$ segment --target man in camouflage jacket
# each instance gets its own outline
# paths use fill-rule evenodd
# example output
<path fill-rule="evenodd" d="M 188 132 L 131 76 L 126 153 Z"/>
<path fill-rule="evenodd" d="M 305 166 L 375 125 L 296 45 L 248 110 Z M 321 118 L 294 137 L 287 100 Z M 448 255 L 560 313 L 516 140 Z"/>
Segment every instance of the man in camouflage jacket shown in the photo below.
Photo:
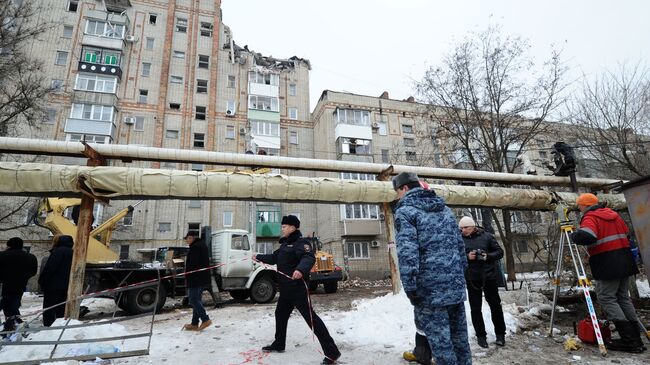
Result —
<path fill-rule="evenodd" d="M 442 198 L 436 196 L 435 191 L 421 188 L 418 176 L 413 173 L 402 173 L 393 178 L 393 186 L 400 199 L 395 208 L 395 222 L 397 250 L 401 280 L 406 294 L 414 307 L 415 320 L 425 332 L 437 365 L 462 365 L 471 364 L 471 353 L 469 345 L 464 304 L 466 293 L 464 273 L 467 266 L 464 244 L 454 216 Z"/>

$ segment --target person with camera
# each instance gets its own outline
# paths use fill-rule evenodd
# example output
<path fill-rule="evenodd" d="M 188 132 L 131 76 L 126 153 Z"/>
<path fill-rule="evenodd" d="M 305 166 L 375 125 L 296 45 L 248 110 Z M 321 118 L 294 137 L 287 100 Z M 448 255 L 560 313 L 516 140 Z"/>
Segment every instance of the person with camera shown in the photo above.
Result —
<path fill-rule="evenodd" d="M 479 346 L 488 349 L 487 335 L 481 309 L 483 293 L 491 311 L 491 316 L 495 331 L 497 346 L 505 346 L 505 336 L 506 328 L 500 298 L 498 293 L 497 276 L 499 272 L 497 266 L 498 260 L 503 257 L 503 251 L 492 234 L 478 227 L 472 217 L 466 216 L 461 218 L 459 224 L 465 245 L 468 262 L 468 267 L 465 274 L 469 301 L 471 310 L 471 318 Z"/>

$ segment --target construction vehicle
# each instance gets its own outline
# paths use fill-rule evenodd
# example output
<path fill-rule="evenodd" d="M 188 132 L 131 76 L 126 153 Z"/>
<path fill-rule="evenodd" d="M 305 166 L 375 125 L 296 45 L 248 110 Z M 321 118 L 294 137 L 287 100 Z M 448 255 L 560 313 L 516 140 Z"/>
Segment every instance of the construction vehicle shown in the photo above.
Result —
<path fill-rule="evenodd" d="M 338 288 L 338 282 L 343 280 L 343 272 L 341 268 L 335 264 L 333 255 L 322 250 L 322 245 L 319 239 L 314 235 L 305 238 L 310 241 L 312 250 L 315 254 L 316 261 L 310 272 L 310 279 L 309 288 L 311 291 L 315 291 L 321 283 L 323 285 L 325 293 L 335 293 Z"/>

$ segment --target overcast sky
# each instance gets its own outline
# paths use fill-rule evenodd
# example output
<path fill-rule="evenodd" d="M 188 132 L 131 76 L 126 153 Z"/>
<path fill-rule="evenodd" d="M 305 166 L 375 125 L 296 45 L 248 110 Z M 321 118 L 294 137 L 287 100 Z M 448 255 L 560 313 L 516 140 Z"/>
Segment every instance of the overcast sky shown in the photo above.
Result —
<path fill-rule="evenodd" d="M 490 24 L 501 24 L 503 34 L 518 35 L 530 41 L 532 55 L 539 65 L 549 56 L 552 44 L 562 49 L 564 59 L 570 68 L 570 78 L 577 79 L 583 74 L 594 75 L 608 69 L 616 69 L 624 61 L 649 65 L 646 61 L 650 55 L 650 1 L 611 1 L 545 0 L 531 1 L 497 0 L 483 1 L 457 0 L 453 1 L 399 0 L 336 0 L 320 1 L 298 0 L 222 0 L 223 22 L 232 29 L 236 43 L 261 53 L 280 58 L 288 58 L 294 55 L 311 60 L 310 95 L 312 110 L 324 89 L 378 96 L 386 89 L 392 99 L 404 99 L 414 94 L 413 79 L 420 79 L 427 67 L 439 64 L 442 56 L 469 32 L 483 30 Z"/>

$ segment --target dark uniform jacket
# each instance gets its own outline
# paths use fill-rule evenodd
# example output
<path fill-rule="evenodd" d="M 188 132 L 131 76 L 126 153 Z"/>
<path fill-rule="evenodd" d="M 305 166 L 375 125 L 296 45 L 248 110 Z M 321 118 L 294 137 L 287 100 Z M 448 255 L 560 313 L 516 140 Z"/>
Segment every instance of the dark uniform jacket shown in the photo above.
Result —
<path fill-rule="evenodd" d="M 629 231 L 622 218 L 614 211 L 599 205 L 594 205 L 586 210 L 581 219 L 580 228 L 570 236 L 574 243 L 586 246 L 590 256 L 589 262 L 594 280 L 618 280 L 639 272 L 632 253 L 627 236 Z"/>
<path fill-rule="evenodd" d="M 296 269 L 301 272 L 305 281 L 309 281 L 309 274 L 315 262 L 315 257 L 308 240 L 303 239 L 300 231 L 297 230 L 288 236 L 280 239 L 281 247 L 271 254 L 259 254 L 255 257 L 260 261 L 271 265 L 276 264 L 277 270 L 291 277 Z M 281 289 L 285 288 L 304 287 L 302 280 L 293 280 L 278 273 L 278 282 Z"/>
<path fill-rule="evenodd" d="M 503 256 L 503 251 L 492 234 L 478 227 L 473 233 L 468 236 L 463 236 L 466 254 L 479 249 L 488 254 L 486 261 L 480 260 L 468 260 L 468 267 L 466 271 L 466 279 L 473 281 L 498 280 L 498 269 L 496 266 L 498 262 Z"/>
<path fill-rule="evenodd" d="M 207 245 L 202 240 L 196 239 L 190 246 L 188 254 L 186 258 L 185 269 L 186 272 L 208 267 L 210 266 L 209 261 L 209 251 Z M 187 287 L 209 287 L 211 284 L 210 270 L 205 270 L 199 272 L 188 274 L 186 276 Z"/>
<path fill-rule="evenodd" d="M 28 253 L 21 248 L 8 248 L 7 250 L 0 252 L 0 283 L 2 283 L 2 296 L 16 295 L 20 295 L 25 291 L 28 280 L 36 274 L 38 265 L 36 257 L 32 254 Z"/>
<path fill-rule="evenodd" d="M 38 281 L 43 291 L 67 291 L 68 286 L 73 255 L 73 240 L 68 236 L 62 236 L 55 247 L 50 250 L 50 255 L 41 271 Z"/>

